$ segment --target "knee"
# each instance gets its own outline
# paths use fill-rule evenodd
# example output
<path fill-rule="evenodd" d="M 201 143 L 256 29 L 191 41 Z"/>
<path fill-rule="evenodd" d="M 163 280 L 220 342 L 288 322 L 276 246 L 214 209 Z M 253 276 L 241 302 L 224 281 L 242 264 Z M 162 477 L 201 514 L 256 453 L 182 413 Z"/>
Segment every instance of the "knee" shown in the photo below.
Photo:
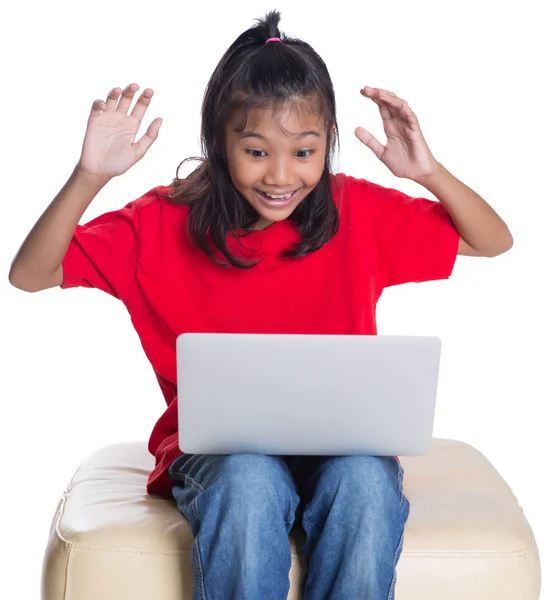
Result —
<path fill-rule="evenodd" d="M 220 475 L 220 488 L 226 490 L 229 503 L 242 507 L 249 506 L 253 507 L 274 504 L 284 507 L 286 503 L 289 507 L 298 503 L 295 484 L 286 466 L 280 457 L 275 456 L 252 454 L 236 454 L 225 457 Z"/>
<path fill-rule="evenodd" d="M 352 506 L 360 502 L 364 508 L 373 506 L 377 508 L 383 504 L 390 505 L 395 501 L 400 503 L 402 490 L 402 471 L 395 457 L 385 457 L 356 455 L 339 457 L 329 463 L 324 474 L 327 483 L 326 487 L 339 493 L 345 493 L 351 497 Z"/>

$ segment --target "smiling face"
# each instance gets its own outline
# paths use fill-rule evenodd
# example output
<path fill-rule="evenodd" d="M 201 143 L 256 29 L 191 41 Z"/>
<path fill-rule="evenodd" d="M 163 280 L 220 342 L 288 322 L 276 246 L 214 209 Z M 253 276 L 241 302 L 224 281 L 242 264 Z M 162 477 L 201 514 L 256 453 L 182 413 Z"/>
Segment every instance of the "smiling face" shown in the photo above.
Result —
<path fill-rule="evenodd" d="M 311 109 L 311 105 L 295 104 L 279 112 L 266 108 L 253 108 L 249 111 L 245 128 L 241 129 L 241 116 L 237 111 L 225 128 L 225 145 L 228 168 L 234 185 L 261 217 L 254 229 L 264 229 L 274 223 L 287 219 L 319 182 L 324 169 L 327 141 L 323 118 Z"/>

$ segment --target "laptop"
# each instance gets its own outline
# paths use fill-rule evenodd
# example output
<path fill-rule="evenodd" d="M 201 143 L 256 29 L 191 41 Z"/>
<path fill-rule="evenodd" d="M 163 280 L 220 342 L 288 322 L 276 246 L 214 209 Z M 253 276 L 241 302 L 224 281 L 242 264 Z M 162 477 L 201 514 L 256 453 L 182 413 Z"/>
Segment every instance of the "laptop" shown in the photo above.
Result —
<path fill-rule="evenodd" d="M 404 456 L 423 455 L 429 451 L 432 437 L 442 340 L 436 337 L 383 335 L 359 336 L 353 335 L 216 334 L 184 333 L 177 338 L 177 369 L 179 448 L 183 453 L 194 454 L 346 455 Z"/>

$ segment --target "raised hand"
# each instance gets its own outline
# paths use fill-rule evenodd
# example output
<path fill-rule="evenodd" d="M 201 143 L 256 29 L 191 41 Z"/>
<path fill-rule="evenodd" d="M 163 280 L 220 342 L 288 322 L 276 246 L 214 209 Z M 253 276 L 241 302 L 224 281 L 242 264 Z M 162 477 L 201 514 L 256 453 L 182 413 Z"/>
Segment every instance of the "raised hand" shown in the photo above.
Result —
<path fill-rule="evenodd" d="M 135 139 L 145 113 L 155 92 L 147 87 L 139 97 L 129 115 L 128 110 L 139 87 L 136 83 L 131 83 L 123 91 L 119 88 L 113 88 L 109 93 L 106 101 L 95 100 L 91 109 L 78 167 L 83 172 L 103 178 L 111 178 L 122 174 L 142 158 L 158 136 L 162 121 L 159 117 L 152 121 L 144 135 L 135 143 Z"/>
<path fill-rule="evenodd" d="M 382 145 L 372 134 L 362 127 L 356 127 L 355 136 L 373 151 L 376 155 L 390 170 L 395 176 L 415 180 L 431 175 L 436 170 L 438 163 L 427 145 L 416 116 L 407 103 L 390 91 L 366 86 L 360 91 L 362 95 L 370 99 L 378 105 L 387 139 L 386 147 Z"/>

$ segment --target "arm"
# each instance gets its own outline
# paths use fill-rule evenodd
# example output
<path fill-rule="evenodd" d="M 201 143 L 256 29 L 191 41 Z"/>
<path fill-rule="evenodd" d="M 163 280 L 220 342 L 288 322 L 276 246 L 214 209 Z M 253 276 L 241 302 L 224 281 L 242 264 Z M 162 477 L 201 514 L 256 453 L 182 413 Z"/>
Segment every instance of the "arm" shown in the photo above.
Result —
<path fill-rule="evenodd" d="M 9 279 L 10 283 L 20 289 L 30 292 L 34 292 L 61 285 L 63 280 L 62 263 L 74 232 L 87 207 L 108 181 L 110 179 L 88 174 L 76 167 L 69 179 L 32 228 L 16 255 L 10 268 Z"/>
<path fill-rule="evenodd" d="M 143 157 L 158 135 L 162 119 L 155 119 L 141 138 L 135 143 L 136 135 L 154 92 L 149 87 L 141 94 L 129 115 L 128 110 L 139 86 L 133 82 L 127 86 L 123 92 L 118 88 L 112 88 L 105 102 L 95 99 L 91 108 L 80 159 L 68 181 L 39 219 L 23 243 L 12 263 L 9 275 L 9 282 L 16 287 L 31 292 L 61 285 L 63 281 L 62 263 L 80 219 L 91 202 L 108 181 L 114 177 L 122 174 Z"/>
<path fill-rule="evenodd" d="M 435 195 L 448 212 L 456 229 L 461 237 L 457 253 L 472 256 L 496 256 L 510 249 L 513 244 L 513 239 L 506 225 L 496 213 L 481 197 L 451 174 L 434 157 L 423 136 L 417 117 L 406 102 L 389 91 L 367 86 L 361 90 L 361 94 L 375 102 L 379 108 L 388 142 L 384 147 L 372 134 L 362 127 L 358 127 L 355 131 L 356 136 L 375 153 L 378 158 L 398 177 L 408 178 L 422 185 Z"/>
<path fill-rule="evenodd" d="M 461 238 L 458 251 L 460 255 L 474 256 L 495 257 L 509 250 L 513 245 L 513 238 L 506 224 L 484 199 L 454 176 L 442 164 L 438 163 L 436 167 L 430 175 L 419 177 L 414 180 L 430 191 L 441 202 L 448 212 Z"/>

